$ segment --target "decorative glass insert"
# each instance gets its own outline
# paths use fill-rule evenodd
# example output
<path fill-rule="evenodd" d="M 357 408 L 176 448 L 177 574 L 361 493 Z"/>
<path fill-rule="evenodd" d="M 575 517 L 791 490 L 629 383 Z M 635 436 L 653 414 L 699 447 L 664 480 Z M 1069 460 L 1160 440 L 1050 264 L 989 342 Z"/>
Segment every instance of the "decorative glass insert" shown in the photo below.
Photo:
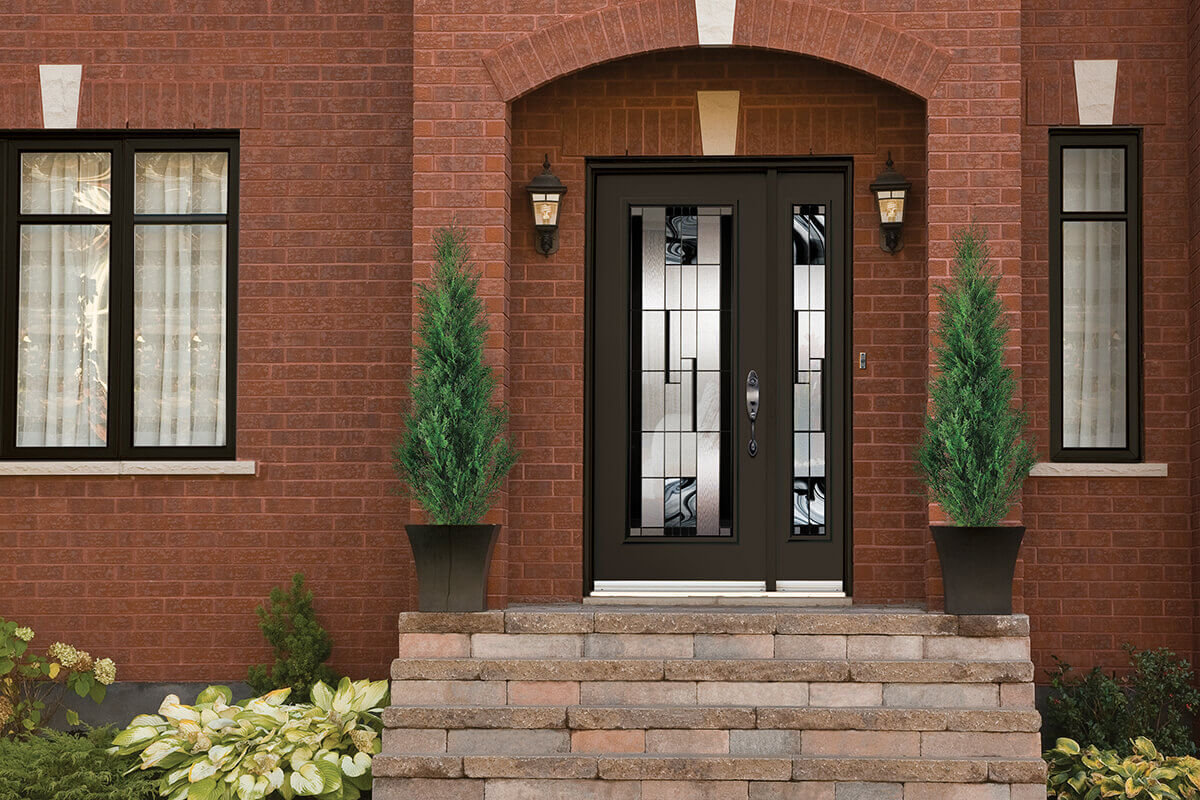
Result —
<path fill-rule="evenodd" d="M 797 205 L 793 207 L 792 231 L 793 253 L 793 497 L 792 536 L 819 536 L 826 534 L 826 413 L 824 402 L 826 351 L 826 207 L 822 205 Z"/>
<path fill-rule="evenodd" d="M 731 409 L 726 390 L 731 362 L 729 343 L 731 207 L 645 206 L 631 208 L 631 301 L 632 315 L 631 380 L 631 480 L 630 537 L 731 537 L 730 466 Z"/>

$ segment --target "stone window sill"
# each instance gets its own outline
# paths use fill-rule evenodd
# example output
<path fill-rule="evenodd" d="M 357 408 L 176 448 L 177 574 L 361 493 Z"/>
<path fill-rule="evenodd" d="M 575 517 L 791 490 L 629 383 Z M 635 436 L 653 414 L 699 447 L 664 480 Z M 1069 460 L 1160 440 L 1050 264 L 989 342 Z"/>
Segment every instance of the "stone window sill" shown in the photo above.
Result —
<path fill-rule="evenodd" d="M 1098 477 L 1131 478 L 1168 477 L 1168 467 L 1167 463 L 1057 463 L 1044 462 L 1034 465 L 1030 476 L 1039 477 Z"/>
<path fill-rule="evenodd" d="M 237 475 L 253 476 L 257 475 L 257 462 L 252 460 L 225 461 L 221 460 L 132 460 L 121 461 L 0 461 L 0 476 L 111 476 L 164 475 L 168 476 Z"/>

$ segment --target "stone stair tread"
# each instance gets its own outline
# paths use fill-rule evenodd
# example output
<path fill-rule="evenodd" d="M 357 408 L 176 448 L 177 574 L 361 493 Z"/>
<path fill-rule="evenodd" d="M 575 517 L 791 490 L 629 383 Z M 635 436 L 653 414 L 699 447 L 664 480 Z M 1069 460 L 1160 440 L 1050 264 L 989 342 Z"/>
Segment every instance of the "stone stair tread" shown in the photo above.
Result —
<path fill-rule="evenodd" d="M 549 729 L 600 730 L 690 729 L 697 730 L 846 730 L 1004 732 L 1037 732 L 1040 728 L 1040 717 L 1035 710 L 960 707 L 940 709 L 898 708 L 871 706 L 828 708 L 768 706 L 681 707 L 677 706 L 569 706 L 391 706 L 383 712 L 384 727 L 416 729 Z"/>
<path fill-rule="evenodd" d="M 1027 660 L 998 661 L 976 660 L 860 660 L 756 658 L 727 659 L 573 658 L 492 658 L 443 657 L 439 658 L 398 658 L 391 663 L 392 680 L 495 680 L 622 681 L 764 681 L 950 683 L 1018 683 L 1033 680 L 1033 665 Z"/>
<path fill-rule="evenodd" d="M 942 783 L 1036 783 L 1045 779 L 1045 763 L 1039 758 L 964 758 L 840 756 L 754 756 L 665 754 L 514 756 L 408 756 L 384 752 L 374 758 L 373 773 L 378 778 L 486 778 L 641 780 L 713 780 L 906 782 L 911 781 Z"/>

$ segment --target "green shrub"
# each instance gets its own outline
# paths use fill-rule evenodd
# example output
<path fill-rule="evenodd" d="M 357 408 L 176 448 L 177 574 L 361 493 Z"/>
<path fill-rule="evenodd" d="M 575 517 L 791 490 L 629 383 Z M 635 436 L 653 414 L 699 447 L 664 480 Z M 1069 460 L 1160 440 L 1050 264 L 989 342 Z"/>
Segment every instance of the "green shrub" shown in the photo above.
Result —
<path fill-rule="evenodd" d="M 393 452 L 393 467 L 416 500 L 436 525 L 476 525 L 488 510 L 494 496 L 518 455 L 505 431 L 508 420 L 507 408 L 493 401 L 496 379 L 492 369 L 483 361 L 488 322 L 478 293 L 479 273 L 469 262 L 470 254 L 462 229 L 450 228 L 434 232 L 436 251 L 432 279 L 421 288 L 416 346 L 415 374 L 411 386 L 412 405 L 404 420 L 404 432 Z"/>
<path fill-rule="evenodd" d="M 1035 461 L 1034 449 L 1024 437 L 1026 414 L 1014 404 L 1016 382 L 1012 371 L 1004 362 L 1008 328 L 1004 318 L 1004 308 L 998 292 L 999 277 L 991 267 L 985 232 L 973 227 L 955 233 L 955 266 L 950 284 L 938 287 L 941 312 L 934 336 L 935 375 L 929 385 L 930 401 L 923 438 L 915 456 L 930 499 L 938 503 L 953 525 L 987 527 L 1002 522 Z"/>
<path fill-rule="evenodd" d="M 1123 648 L 1129 656 L 1132 671 L 1120 677 L 1106 673 L 1097 667 L 1078 677 L 1073 674 L 1071 666 L 1055 657 L 1056 669 L 1050 673 L 1052 690 L 1045 717 L 1046 727 L 1051 734 L 1089 743 L 1103 750 L 1113 750 L 1123 755 L 1131 753 L 1131 741 L 1145 736 L 1157 742 L 1164 751 L 1179 755 L 1193 755 L 1196 751 L 1190 717 L 1200 705 L 1200 694 L 1193 685 L 1193 673 L 1190 663 L 1165 648 L 1137 651 L 1127 643 Z"/>
<path fill-rule="evenodd" d="M 354 800 L 370 789 L 372 757 L 381 750 L 379 715 L 388 695 L 388 682 L 342 679 L 335 691 L 320 681 L 312 687 L 313 704 L 285 704 L 290 690 L 282 689 L 231 706 L 232 693 L 227 686 L 210 686 L 200 694 L 194 706 L 182 705 L 174 694 L 166 697 L 157 715 L 140 715 L 113 738 L 111 753 L 120 756 L 139 755 L 141 768 L 162 776 L 157 784 L 161 795 L 176 800 L 248 800 L 312 796 L 327 800 Z"/>
<path fill-rule="evenodd" d="M 308 703 L 312 686 L 320 680 L 333 685 L 338 677 L 324 662 L 330 657 L 332 650 L 332 639 L 317 620 L 311 591 L 304 590 L 304 575 L 296 572 L 289 590 L 277 586 L 271 590 L 269 603 L 256 609 L 262 634 L 274 648 L 276 659 L 270 670 L 264 665 L 251 666 L 246 681 L 255 692 L 263 694 L 282 688 L 289 688 L 295 701 Z"/>
<path fill-rule="evenodd" d="M 51 731 L 18 739 L 0 739 L 0 800 L 148 800 L 157 796 L 155 777 L 143 773 L 125 774 L 135 763 L 133 758 L 114 758 L 105 752 L 112 739 L 112 729 L 97 729 L 80 736 Z"/>
<path fill-rule="evenodd" d="M 1059 738 L 1054 749 L 1046 752 L 1044 757 L 1048 763 L 1048 796 L 1057 800 L 1098 800 L 1102 798 L 1125 798 L 1143 800 L 1184 800 L 1200 797 L 1200 761 L 1189 756 L 1167 757 L 1161 755 L 1149 739 L 1141 736 L 1131 743 L 1131 755 L 1122 758 L 1111 750 L 1101 750 L 1093 745 L 1084 750 L 1071 738 Z"/>

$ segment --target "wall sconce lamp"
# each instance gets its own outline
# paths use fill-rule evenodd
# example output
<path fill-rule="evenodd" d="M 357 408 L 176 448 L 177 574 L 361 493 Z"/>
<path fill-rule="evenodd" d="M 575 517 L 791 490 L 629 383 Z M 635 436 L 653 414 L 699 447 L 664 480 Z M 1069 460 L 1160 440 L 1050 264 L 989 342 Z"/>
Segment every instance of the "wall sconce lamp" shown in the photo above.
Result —
<path fill-rule="evenodd" d="M 903 246 L 901 234 L 906 197 L 912 184 L 896 171 L 889 151 L 885 168 L 870 185 L 870 189 L 876 197 L 880 216 L 880 245 L 883 250 L 890 253 L 897 253 Z"/>
<path fill-rule="evenodd" d="M 562 197 L 568 189 L 551 171 L 547 153 L 543 166 L 543 172 L 532 180 L 526 188 L 531 200 L 535 229 L 537 234 L 535 248 L 540 254 L 548 256 L 558 251 L 558 221 Z"/>

